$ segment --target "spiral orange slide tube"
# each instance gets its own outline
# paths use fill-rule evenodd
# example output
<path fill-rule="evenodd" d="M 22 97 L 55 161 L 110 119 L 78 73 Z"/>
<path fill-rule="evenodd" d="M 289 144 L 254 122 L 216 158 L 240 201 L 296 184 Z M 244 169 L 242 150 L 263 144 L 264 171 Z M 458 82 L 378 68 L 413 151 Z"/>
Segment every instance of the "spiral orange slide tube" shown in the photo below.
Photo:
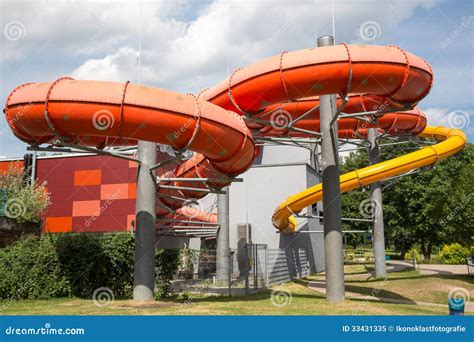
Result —
<path fill-rule="evenodd" d="M 466 136 L 461 131 L 440 127 L 426 127 L 426 115 L 414 106 L 429 93 L 433 80 L 433 73 L 430 66 L 422 59 L 396 46 L 342 45 L 322 47 L 283 53 L 237 70 L 222 82 L 201 92 L 198 97 L 127 83 L 76 80 L 62 78 L 53 82 L 25 84 L 14 89 L 7 99 L 4 111 L 13 133 L 20 139 L 29 144 L 50 143 L 58 139 L 64 142 L 97 147 L 135 144 L 138 139 L 171 145 L 176 149 L 189 149 L 197 152 L 193 158 L 183 162 L 173 171 L 165 174 L 174 178 L 216 178 L 222 180 L 214 182 L 213 187 L 223 187 L 229 184 L 228 178 L 244 172 L 251 166 L 255 153 L 254 136 L 287 136 L 292 137 L 311 136 L 303 130 L 319 132 L 319 113 L 316 109 L 308 115 L 303 114 L 318 104 L 318 95 L 339 94 L 338 105 L 344 105 L 344 113 L 375 111 L 368 122 L 356 116 L 341 118 L 338 123 L 339 137 L 349 139 L 359 139 L 372 127 L 390 135 L 417 135 L 423 138 L 434 138 L 443 142 L 395 159 L 361 169 L 341 176 L 341 191 L 346 191 L 434 163 L 461 150 L 466 142 Z M 321 199 L 323 189 L 318 185 L 290 197 L 277 208 L 272 218 L 274 226 L 285 233 L 295 231 L 296 222 L 292 214 Z M 160 205 L 157 209 L 159 216 L 178 209 L 184 204 L 180 198 L 202 198 L 207 192 L 165 189 L 158 187 Z M 298 130 L 276 129 L 258 122 L 283 111 Z M 170 184 L 183 187 L 204 188 L 203 182 L 177 182 Z M 384 113 L 386 108 L 400 108 L 399 112 Z"/>

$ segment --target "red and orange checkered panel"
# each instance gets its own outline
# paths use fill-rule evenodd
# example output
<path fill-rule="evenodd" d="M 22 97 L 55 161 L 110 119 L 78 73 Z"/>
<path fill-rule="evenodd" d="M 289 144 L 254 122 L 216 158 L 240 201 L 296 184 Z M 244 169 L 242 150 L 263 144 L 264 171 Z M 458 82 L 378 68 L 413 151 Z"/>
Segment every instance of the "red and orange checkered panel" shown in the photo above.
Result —
<path fill-rule="evenodd" d="M 43 228 L 44 232 L 89 232 L 122 231 L 129 230 L 135 215 L 135 200 L 137 163 L 111 157 L 97 156 L 84 156 L 79 157 L 39 159 L 37 165 L 37 177 L 40 182 L 46 181 L 48 190 L 51 194 L 51 205 L 46 214 Z"/>

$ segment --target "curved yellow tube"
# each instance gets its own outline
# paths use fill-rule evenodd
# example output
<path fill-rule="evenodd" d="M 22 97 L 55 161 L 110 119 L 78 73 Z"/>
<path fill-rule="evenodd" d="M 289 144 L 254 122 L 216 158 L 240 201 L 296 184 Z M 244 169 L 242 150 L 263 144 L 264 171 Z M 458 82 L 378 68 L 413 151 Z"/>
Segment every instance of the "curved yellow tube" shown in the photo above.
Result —
<path fill-rule="evenodd" d="M 425 147 L 417 151 L 389 160 L 354 171 L 344 174 L 340 176 L 340 191 L 342 193 L 379 181 L 408 172 L 408 171 L 433 164 L 462 150 L 467 142 L 467 137 L 461 130 L 438 126 L 428 126 L 418 135 L 423 138 L 434 138 L 441 142 L 436 145 Z M 282 232 L 289 233 L 295 232 L 297 224 L 293 214 L 298 212 L 311 205 L 322 200 L 322 183 L 318 184 L 299 193 L 289 197 L 277 207 L 272 217 L 273 225 Z"/>

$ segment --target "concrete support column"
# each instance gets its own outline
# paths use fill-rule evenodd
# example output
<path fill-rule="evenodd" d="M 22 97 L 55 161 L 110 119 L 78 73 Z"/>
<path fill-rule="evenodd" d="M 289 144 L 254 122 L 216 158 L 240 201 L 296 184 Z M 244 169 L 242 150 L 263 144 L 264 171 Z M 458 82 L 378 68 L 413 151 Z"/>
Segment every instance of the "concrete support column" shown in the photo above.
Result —
<path fill-rule="evenodd" d="M 375 276 L 378 278 L 386 278 L 386 272 L 385 249 L 384 232 L 384 228 L 381 185 L 377 182 L 370 185 L 372 204 L 373 230 L 372 238 L 373 242 L 373 250 L 375 262 Z M 379 146 L 377 140 L 377 131 L 374 127 L 368 130 L 368 139 L 370 144 L 369 155 L 369 160 L 371 165 L 376 164 L 380 162 Z"/>
<path fill-rule="evenodd" d="M 230 257 L 229 240 L 229 186 L 223 189 L 226 193 L 217 195 L 217 210 L 219 229 L 217 239 L 216 279 L 219 283 L 228 285 L 229 281 L 230 264 L 229 255 Z"/>
<path fill-rule="evenodd" d="M 336 95 L 324 95 L 320 97 L 320 116 L 322 139 L 322 144 L 321 148 L 322 156 L 323 211 L 324 219 L 324 243 L 326 286 L 326 300 L 329 302 L 339 302 L 344 300 L 345 293 L 344 278 L 344 266 L 341 216 L 340 185 L 339 181 L 340 175 L 338 163 L 338 142 L 337 129 L 331 123 L 336 112 Z M 318 47 L 334 45 L 334 39 L 331 35 L 318 38 Z"/>
<path fill-rule="evenodd" d="M 156 163 L 157 153 L 156 151 L 157 147 L 156 143 L 138 141 L 138 158 L 141 162 L 138 173 L 136 196 L 136 218 L 135 251 L 134 284 L 133 300 L 138 302 L 153 301 L 154 297 L 155 271 L 155 250 L 156 228 L 156 180 L 149 168 Z"/>

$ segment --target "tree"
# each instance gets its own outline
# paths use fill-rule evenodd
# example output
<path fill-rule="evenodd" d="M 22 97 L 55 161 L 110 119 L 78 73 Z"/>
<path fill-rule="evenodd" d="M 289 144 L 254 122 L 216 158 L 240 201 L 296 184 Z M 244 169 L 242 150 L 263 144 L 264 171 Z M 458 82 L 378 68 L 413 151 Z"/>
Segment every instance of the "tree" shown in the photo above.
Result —
<path fill-rule="evenodd" d="M 0 175 L 0 188 L 4 203 L 4 212 L 7 217 L 14 220 L 19 223 L 23 223 L 30 222 L 37 223 L 41 221 L 45 212 L 50 204 L 50 198 L 45 183 L 39 184 L 35 182 L 32 185 L 27 178 L 26 180 L 23 169 L 18 163 L 11 165 L 6 173 Z"/>
<path fill-rule="evenodd" d="M 425 258 L 430 258 L 433 246 L 454 242 L 459 242 L 468 247 L 472 244 L 472 232 L 474 211 L 473 204 L 474 195 L 473 191 L 474 187 L 473 180 L 471 176 L 474 153 L 474 148 L 473 144 L 467 144 L 466 148 L 461 152 L 438 163 L 434 167 L 415 174 L 383 182 L 383 205 L 386 236 L 400 251 L 403 257 L 407 249 L 414 243 L 418 243 Z M 361 217 L 364 211 L 359 204 L 370 195 L 358 189 L 342 197 L 343 215 L 350 217 Z M 368 165 L 367 150 L 359 149 L 343 161 L 341 171 L 346 172 Z M 418 147 L 413 143 L 408 144 L 387 146 L 381 148 L 381 160 L 387 160 L 409 152 Z M 360 227 L 362 223 L 350 222 L 351 228 Z"/>

